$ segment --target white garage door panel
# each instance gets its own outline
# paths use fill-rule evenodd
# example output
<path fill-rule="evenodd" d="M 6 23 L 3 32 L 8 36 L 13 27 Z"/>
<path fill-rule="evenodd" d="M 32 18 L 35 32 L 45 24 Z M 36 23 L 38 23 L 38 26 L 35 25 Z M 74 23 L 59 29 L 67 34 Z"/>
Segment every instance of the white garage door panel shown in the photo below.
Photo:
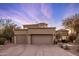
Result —
<path fill-rule="evenodd" d="M 51 44 L 52 40 L 51 42 L 52 38 L 52 35 L 32 35 L 32 44 Z"/>
<path fill-rule="evenodd" d="M 27 40 L 25 35 L 17 35 L 16 38 L 16 44 L 24 44 L 28 42 L 25 40 Z"/>

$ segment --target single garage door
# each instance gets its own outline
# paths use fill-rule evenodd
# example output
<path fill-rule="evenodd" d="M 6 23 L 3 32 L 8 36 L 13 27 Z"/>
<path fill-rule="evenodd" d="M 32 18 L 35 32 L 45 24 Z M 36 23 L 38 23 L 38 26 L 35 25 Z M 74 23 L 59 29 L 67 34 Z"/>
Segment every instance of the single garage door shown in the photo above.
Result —
<path fill-rule="evenodd" d="M 52 35 L 32 35 L 32 44 L 39 44 L 37 45 L 46 44 L 51 44 L 52 42 Z"/>
<path fill-rule="evenodd" d="M 26 35 L 16 35 L 16 44 L 26 44 L 27 42 L 27 40 Z"/>

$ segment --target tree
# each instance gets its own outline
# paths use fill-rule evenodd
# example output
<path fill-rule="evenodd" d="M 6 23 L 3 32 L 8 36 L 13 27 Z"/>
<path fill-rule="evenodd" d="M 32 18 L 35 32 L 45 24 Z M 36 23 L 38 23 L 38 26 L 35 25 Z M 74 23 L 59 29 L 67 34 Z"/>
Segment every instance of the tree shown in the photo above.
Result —
<path fill-rule="evenodd" d="M 14 29 L 15 29 L 17 25 L 12 22 L 12 20 L 8 19 L 4 19 L 3 21 L 1 18 L 0 23 L 4 28 L 3 32 L 3 36 L 9 41 L 12 42 L 12 40 L 14 36 Z"/>
<path fill-rule="evenodd" d="M 69 38 L 68 36 L 70 42 L 72 42 L 76 39 L 76 35 L 72 34 L 70 36 L 69 34 Z"/>
<path fill-rule="evenodd" d="M 72 30 L 77 33 L 75 34 L 78 35 L 79 31 L 79 14 L 74 14 L 76 15 L 71 16 L 73 17 L 67 18 L 63 21 L 63 26 L 64 24 L 65 28 Z"/>
<path fill-rule="evenodd" d="M 8 26 L 6 26 L 3 32 L 5 38 L 11 42 L 12 42 L 12 38 L 14 37 L 14 33 L 13 28 L 12 28 Z"/>

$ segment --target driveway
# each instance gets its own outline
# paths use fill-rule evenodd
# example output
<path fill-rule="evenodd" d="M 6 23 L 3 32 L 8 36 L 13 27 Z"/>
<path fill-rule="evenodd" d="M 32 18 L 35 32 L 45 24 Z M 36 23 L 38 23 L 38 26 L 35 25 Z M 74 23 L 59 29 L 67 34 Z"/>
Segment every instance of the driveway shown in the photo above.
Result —
<path fill-rule="evenodd" d="M 7 49 L 5 49 L 0 51 L 0 56 L 73 56 L 75 55 L 71 53 L 65 50 L 64 50 L 61 48 L 57 46 L 53 45 L 15 45 Z"/>

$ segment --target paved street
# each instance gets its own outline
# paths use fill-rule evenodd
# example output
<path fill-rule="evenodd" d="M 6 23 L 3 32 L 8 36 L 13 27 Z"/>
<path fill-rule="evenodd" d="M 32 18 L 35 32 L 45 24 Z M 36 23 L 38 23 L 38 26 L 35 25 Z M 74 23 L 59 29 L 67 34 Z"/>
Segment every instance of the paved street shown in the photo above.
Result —
<path fill-rule="evenodd" d="M 16 45 L 14 46 L 13 46 L 7 49 L 5 49 L 1 51 L 0 52 L 0 56 L 75 56 L 69 52 L 67 52 L 67 51 L 60 48 L 56 46 L 52 45 Z"/>

